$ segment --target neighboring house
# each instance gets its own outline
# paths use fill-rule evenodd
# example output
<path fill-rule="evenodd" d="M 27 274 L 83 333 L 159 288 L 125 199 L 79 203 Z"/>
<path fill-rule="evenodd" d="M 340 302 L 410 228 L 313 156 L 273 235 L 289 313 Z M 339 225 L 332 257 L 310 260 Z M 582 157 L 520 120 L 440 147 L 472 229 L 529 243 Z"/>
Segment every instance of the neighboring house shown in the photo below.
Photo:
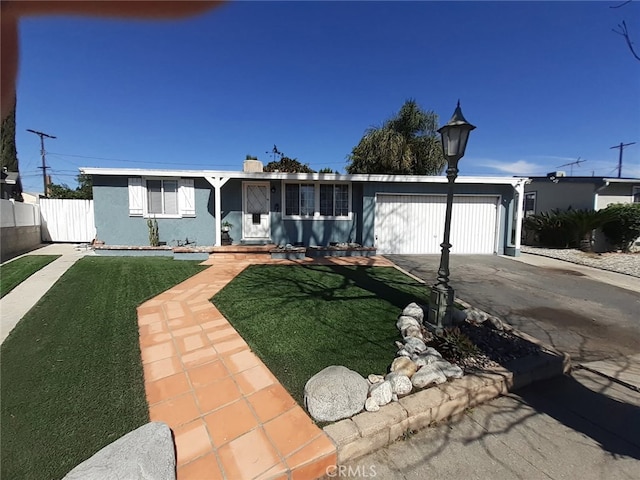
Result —
<path fill-rule="evenodd" d="M 15 199 L 19 197 L 22 189 L 20 177 L 18 172 L 11 172 L 7 171 L 5 166 L 0 172 L 0 198 L 7 200 L 10 199 Z"/>
<path fill-rule="evenodd" d="M 217 171 L 121 169 L 117 168 L 80 168 L 83 174 L 92 175 L 97 238 L 109 245 L 140 246 L 149 245 L 147 219 L 154 218 L 158 221 L 160 240 L 170 246 L 188 240 L 200 246 L 220 245 L 222 223 L 232 224 L 230 235 L 234 244 L 261 244 L 325 246 L 331 243 L 352 243 L 377 247 L 378 253 L 439 254 L 443 238 L 447 183 L 446 177 L 416 176 L 315 174 L 263 172 L 260 162 L 248 162 L 243 172 Z M 459 177 L 456 182 L 451 237 L 452 253 L 519 254 L 522 211 L 525 178 L 499 177 Z"/>
<path fill-rule="evenodd" d="M 587 209 L 598 210 L 604 208 L 613 203 L 640 203 L 640 178 L 579 177 L 565 176 L 563 172 L 553 172 L 544 177 L 530 177 L 530 181 L 525 187 L 525 216 L 532 214 L 537 214 L 556 209 L 565 210 L 569 208 L 574 209 Z"/>
<path fill-rule="evenodd" d="M 575 209 L 600 210 L 614 203 L 640 203 L 640 178 L 579 177 L 566 176 L 564 172 L 553 172 L 544 177 L 531 177 L 525 188 L 525 199 L 524 212 L 525 216 L 547 212 L 554 209 L 566 210 L 570 208 Z M 599 251 L 606 248 L 606 243 L 602 235 L 599 231 L 596 236 L 595 248 Z"/>
<path fill-rule="evenodd" d="M 40 200 L 43 196 L 41 193 L 31 192 L 24 192 L 23 190 L 22 194 L 24 203 L 37 204 L 39 204 Z"/>

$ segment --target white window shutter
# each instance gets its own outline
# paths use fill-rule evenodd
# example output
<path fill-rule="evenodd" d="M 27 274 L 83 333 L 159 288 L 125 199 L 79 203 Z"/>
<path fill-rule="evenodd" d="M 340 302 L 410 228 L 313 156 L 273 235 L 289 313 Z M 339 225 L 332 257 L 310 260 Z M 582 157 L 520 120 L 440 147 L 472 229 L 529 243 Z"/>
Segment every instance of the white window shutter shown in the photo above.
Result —
<path fill-rule="evenodd" d="M 180 179 L 179 184 L 179 211 L 182 216 L 195 216 L 195 200 L 194 179 Z"/>
<path fill-rule="evenodd" d="M 128 178 L 129 213 L 130 216 L 143 216 L 143 208 L 144 192 L 145 190 L 143 186 L 142 178 L 136 177 Z"/>

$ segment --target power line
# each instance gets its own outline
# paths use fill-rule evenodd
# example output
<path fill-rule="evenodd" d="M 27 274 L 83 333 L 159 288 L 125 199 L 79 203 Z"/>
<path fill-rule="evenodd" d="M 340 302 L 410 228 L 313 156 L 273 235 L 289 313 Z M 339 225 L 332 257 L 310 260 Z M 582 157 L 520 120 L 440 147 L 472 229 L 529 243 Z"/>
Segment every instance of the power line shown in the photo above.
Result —
<path fill-rule="evenodd" d="M 42 168 L 43 186 L 43 191 L 45 198 L 48 196 L 47 191 L 47 177 L 46 172 L 47 168 L 46 161 L 46 154 L 44 146 L 44 137 L 54 139 L 58 138 L 57 137 L 38 131 L 33 130 L 31 129 L 27 129 L 28 132 L 36 134 L 40 137 L 41 147 L 42 166 L 38 168 Z"/>
<path fill-rule="evenodd" d="M 51 155 L 62 157 L 70 157 L 99 160 L 128 163 L 148 164 L 155 165 L 171 165 L 175 167 L 177 162 L 144 161 L 101 157 L 62 153 L 48 152 Z M 194 165 L 202 167 L 202 163 L 188 163 L 180 162 L 181 165 Z M 219 164 L 219 166 L 233 166 L 236 164 Z"/>

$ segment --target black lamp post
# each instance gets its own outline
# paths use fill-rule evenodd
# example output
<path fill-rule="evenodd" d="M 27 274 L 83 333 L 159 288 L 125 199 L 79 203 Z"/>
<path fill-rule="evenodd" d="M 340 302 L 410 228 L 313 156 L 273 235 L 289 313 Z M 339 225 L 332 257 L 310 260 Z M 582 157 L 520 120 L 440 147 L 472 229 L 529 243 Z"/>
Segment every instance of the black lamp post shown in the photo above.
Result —
<path fill-rule="evenodd" d="M 454 182 L 458 175 L 458 162 L 464 155 L 470 131 L 477 128 L 467 122 L 463 115 L 458 101 L 456 109 L 450 121 L 438 130 L 441 135 L 443 151 L 448 163 L 446 172 L 448 181 L 447 202 L 446 207 L 444 236 L 441 253 L 440 265 L 438 271 L 437 283 L 432 287 L 431 292 L 429 312 L 429 326 L 439 334 L 445 328 L 453 325 L 452 314 L 454 291 L 449 285 L 449 255 L 451 246 L 450 241 L 450 233 L 454 186 Z"/>

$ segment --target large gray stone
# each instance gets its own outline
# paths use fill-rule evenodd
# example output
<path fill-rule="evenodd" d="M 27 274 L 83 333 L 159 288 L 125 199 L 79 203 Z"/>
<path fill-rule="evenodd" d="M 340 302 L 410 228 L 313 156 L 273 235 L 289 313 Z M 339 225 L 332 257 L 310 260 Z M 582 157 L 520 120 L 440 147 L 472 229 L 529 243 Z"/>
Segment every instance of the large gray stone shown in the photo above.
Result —
<path fill-rule="evenodd" d="M 423 367 L 426 365 L 434 364 L 442 360 L 442 357 L 430 354 L 424 354 L 416 355 L 412 356 L 411 358 L 418 367 Z"/>
<path fill-rule="evenodd" d="M 419 354 L 426 351 L 427 347 L 425 343 L 421 339 L 412 337 L 405 337 L 404 340 L 404 349 L 412 354 Z"/>
<path fill-rule="evenodd" d="M 413 337 L 422 340 L 424 339 L 421 328 L 419 327 L 414 326 L 410 326 L 401 330 L 401 334 L 405 340 L 405 342 L 407 338 Z"/>
<path fill-rule="evenodd" d="M 379 406 L 383 406 L 391 402 L 393 393 L 392 390 L 391 383 L 387 381 L 383 381 L 385 382 L 378 383 L 372 386 L 370 392 L 370 396 L 375 402 Z"/>
<path fill-rule="evenodd" d="M 482 311 L 472 308 L 470 308 L 464 311 L 466 315 L 466 320 L 474 324 L 479 325 L 485 322 L 488 318 L 488 314 Z"/>
<path fill-rule="evenodd" d="M 103 448 L 90 458 L 78 465 L 65 476 L 63 480 L 116 480 L 129 479 L 152 480 L 175 480 L 175 460 L 174 445 L 170 428 L 163 422 L 152 422 L 138 428 Z"/>
<path fill-rule="evenodd" d="M 365 402 L 365 410 L 369 412 L 375 412 L 380 410 L 380 406 L 376 403 L 375 399 L 371 397 L 368 397 Z"/>
<path fill-rule="evenodd" d="M 456 379 L 458 378 L 462 378 L 464 375 L 462 368 L 445 360 L 439 359 L 435 364 L 442 372 L 447 378 L 452 378 Z"/>
<path fill-rule="evenodd" d="M 406 395 L 410 393 L 413 387 L 411 380 L 408 376 L 399 374 L 393 372 L 386 375 L 386 380 L 390 382 L 392 389 L 393 394 L 397 395 L 402 396 Z"/>
<path fill-rule="evenodd" d="M 304 401 L 309 414 L 317 421 L 334 421 L 353 416 L 363 409 L 369 389 L 369 384 L 360 374 L 343 366 L 330 366 L 315 374 L 306 384 L 304 390 Z"/>
<path fill-rule="evenodd" d="M 403 310 L 402 315 L 409 316 L 415 318 L 421 325 L 424 318 L 424 311 L 421 306 L 414 302 L 410 304 Z"/>
<path fill-rule="evenodd" d="M 402 330 L 412 326 L 420 328 L 420 323 L 413 317 L 412 316 L 400 315 L 397 320 L 396 325 L 399 330 Z"/>
<path fill-rule="evenodd" d="M 446 382 L 447 378 L 436 364 L 432 364 L 424 366 L 417 371 L 411 378 L 413 386 L 417 388 L 424 388 L 432 384 L 441 384 Z"/>

